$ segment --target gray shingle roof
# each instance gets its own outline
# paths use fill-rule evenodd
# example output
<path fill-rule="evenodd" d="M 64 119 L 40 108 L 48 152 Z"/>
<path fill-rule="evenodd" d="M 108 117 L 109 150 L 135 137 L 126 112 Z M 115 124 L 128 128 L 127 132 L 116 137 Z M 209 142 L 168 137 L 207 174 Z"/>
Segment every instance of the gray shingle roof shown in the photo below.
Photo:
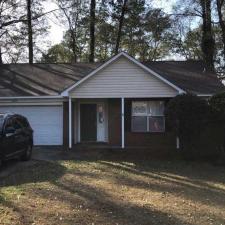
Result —
<path fill-rule="evenodd" d="M 204 65 L 202 61 L 195 61 L 189 60 L 191 61 L 162 61 L 148 62 L 144 62 L 143 64 L 159 74 L 166 79 L 175 85 L 188 92 L 195 94 L 213 94 L 218 92 L 225 91 L 225 87 L 222 83 L 217 77 L 214 73 L 205 72 Z"/>
<path fill-rule="evenodd" d="M 101 63 L 77 63 L 73 64 L 35 64 L 31 65 L 27 64 L 10 64 L 0 65 L 0 97 L 25 96 L 57 95 L 87 75 L 98 67 Z M 204 68 L 202 63 L 198 61 L 159 61 L 155 62 L 144 62 L 143 64 L 156 72 L 169 81 L 187 92 L 191 92 L 197 94 L 211 94 L 225 90 L 224 86 L 214 74 L 205 73 Z"/>
<path fill-rule="evenodd" d="M 0 66 L 0 96 L 28 96 L 57 95 L 67 88 L 81 79 L 86 75 L 96 68 L 99 65 L 95 63 L 94 64 L 82 63 L 77 63 L 75 64 L 32 64 L 34 65 L 26 64 L 6 64 Z"/>

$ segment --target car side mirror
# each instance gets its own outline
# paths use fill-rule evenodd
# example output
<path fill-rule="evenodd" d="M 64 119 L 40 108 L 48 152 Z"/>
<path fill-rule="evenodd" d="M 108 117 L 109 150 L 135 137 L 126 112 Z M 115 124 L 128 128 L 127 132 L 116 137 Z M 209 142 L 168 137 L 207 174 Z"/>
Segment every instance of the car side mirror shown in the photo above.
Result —
<path fill-rule="evenodd" d="M 7 127 L 5 130 L 5 134 L 7 137 L 12 136 L 15 132 L 16 131 L 14 127 Z"/>

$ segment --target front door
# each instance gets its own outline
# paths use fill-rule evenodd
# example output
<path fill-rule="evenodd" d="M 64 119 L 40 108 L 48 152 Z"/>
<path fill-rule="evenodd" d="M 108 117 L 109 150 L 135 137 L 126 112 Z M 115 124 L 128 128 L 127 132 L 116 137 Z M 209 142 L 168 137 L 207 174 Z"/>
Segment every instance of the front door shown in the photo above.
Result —
<path fill-rule="evenodd" d="M 97 141 L 97 105 L 95 104 L 81 104 L 80 107 L 80 125 L 81 141 L 84 142 L 92 142 Z"/>

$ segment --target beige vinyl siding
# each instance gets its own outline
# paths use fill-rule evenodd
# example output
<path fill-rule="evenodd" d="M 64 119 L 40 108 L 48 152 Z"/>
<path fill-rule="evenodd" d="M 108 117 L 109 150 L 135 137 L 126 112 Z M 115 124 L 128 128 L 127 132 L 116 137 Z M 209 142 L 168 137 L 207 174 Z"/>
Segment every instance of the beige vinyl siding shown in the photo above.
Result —
<path fill-rule="evenodd" d="M 149 73 L 123 56 L 122 56 L 102 70 L 97 73 L 76 87 L 71 91 L 70 96 L 78 98 L 106 98 L 129 97 L 172 97 L 177 95 L 178 91 Z"/>

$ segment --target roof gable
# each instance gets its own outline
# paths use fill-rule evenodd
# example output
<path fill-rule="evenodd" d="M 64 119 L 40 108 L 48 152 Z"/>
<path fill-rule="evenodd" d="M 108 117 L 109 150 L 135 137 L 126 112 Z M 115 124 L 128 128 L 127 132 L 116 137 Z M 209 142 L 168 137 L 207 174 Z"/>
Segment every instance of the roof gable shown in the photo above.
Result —
<path fill-rule="evenodd" d="M 128 58 L 122 55 L 100 70 L 96 73 L 88 78 L 83 82 L 81 82 L 70 90 L 68 94 L 74 98 L 118 98 L 122 97 L 129 98 L 162 97 L 173 97 L 177 95 L 179 91 L 169 85 L 165 82 L 160 79 L 147 71 L 132 61 Z"/>
<path fill-rule="evenodd" d="M 130 56 L 124 52 L 121 52 L 113 57 L 103 64 L 97 68 L 89 74 L 79 81 L 61 93 L 61 95 L 66 96 L 68 96 L 71 91 L 83 83 L 90 78 L 95 75 L 102 70 L 111 64 L 119 59 L 119 58 L 124 57 L 128 60 L 130 61 L 147 72 L 151 75 L 155 77 L 159 80 L 161 80 L 161 81 L 180 93 L 184 93 L 185 91 L 172 83 L 146 66 Z"/>

